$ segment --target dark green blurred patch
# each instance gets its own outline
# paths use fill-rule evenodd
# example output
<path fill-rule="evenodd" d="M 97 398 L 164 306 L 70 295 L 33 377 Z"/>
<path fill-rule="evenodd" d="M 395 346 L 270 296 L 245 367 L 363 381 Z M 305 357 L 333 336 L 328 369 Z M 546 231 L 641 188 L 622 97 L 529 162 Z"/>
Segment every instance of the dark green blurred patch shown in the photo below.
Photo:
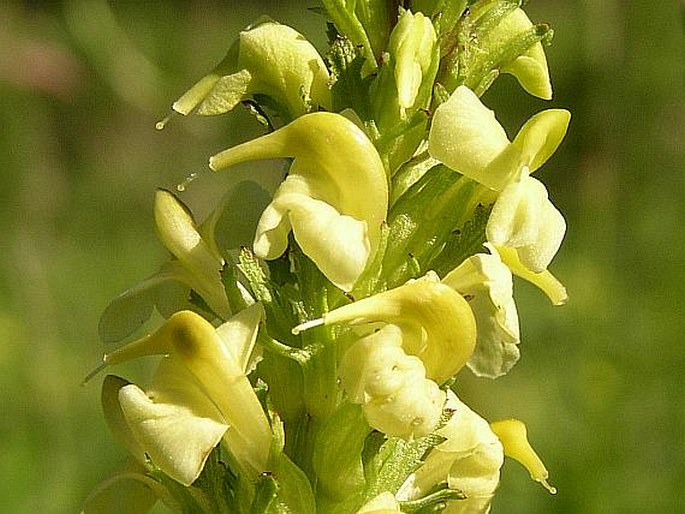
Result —
<path fill-rule="evenodd" d="M 0 409 L 0 496 L 5 512 L 75 512 L 88 491 L 124 456 L 107 431 L 100 413 L 98 380 L 83 389 L 78 384 L 104 351 L 97 339 L 98 315 L 117 293 L 155 272 L 165 256 L 155 237 L 151 213 L 155 187 L 173 187 L 191 172 L 205 167 L 207 156 L 261 130 L 243 111 L 212 119 L 174 119 L 161 134 L 153 128 L 179 94 L 220 60 L 238 30 L 262 13 L 297 27 L 321 47 L 324 41 L 324 22 L 295 1 L 271 6 L 269 2 L 75 2 L 5 2 L 0 6 L 1 218 L 4 263 L 0 270 Z M 552 498 L 516 463 L 507 463 L 493 512 L 641 513 L 682 511 L 680 492 L 685 475 L 682 437 L 685 430 L 683 323 L 685 292 L 683 187 L 685 167 L 684 51 L 681 12 L 678 2 L 592 2 L 531 0 L 527 9 L 533 21 L 550 21 L 557 33 L 548 53 L 555 91 L 554 106 L 569 108 L 574 116 L 566 142 L 540 173 L 569 224 L 567 239 L 552 268 L 570 289 L 570 304 L 554 309 L 536 290 L 517 282 L 523 335 L 522 360 L 510 375 L 493 383 L 463 375 L 458 384 L 465 400 L 490 420 L 514 415 L 527 423 L 531 440 L 545 461 L 560 492 Z M 532 114 L 551 105 L 528 97 L 506 76 L 485 96 L 511 134 Z M 219 200 L 222 181 L 218 177 L 185 193 L 189 203 L 201 196 Z"/>

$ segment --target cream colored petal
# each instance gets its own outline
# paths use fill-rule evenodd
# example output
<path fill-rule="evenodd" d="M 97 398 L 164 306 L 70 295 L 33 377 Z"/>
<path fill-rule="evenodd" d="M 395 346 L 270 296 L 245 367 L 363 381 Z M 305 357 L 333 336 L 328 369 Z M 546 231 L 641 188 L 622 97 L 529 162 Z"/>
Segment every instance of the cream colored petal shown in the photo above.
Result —
<path fill-rule="evenodd" d="M 568 294 L 563 284 L 547 270 L 540 273 L 534 273 L 520 262 L 516 249 L 512 248 L 498 247 L 498 251 L 504 263 L 509 267 L 513 274 L 522 278 L 533 284 L 545 293 L 554 305 L 564 305 L 568 299 Z"/>
<path fill-rule="evenodd" d="M 133 384 L 122 387 L 119 392 L 119 402 L 132 433 L 155 465 L 172 478 L 185 485 L 190 485 L 199 475 L 208 456 L 221 439 L 228 428 L 215 407 L 198 387 L 191 382 L 185 382 L 181 388 L 177 382 L 168 387 L 150 393 L 150 397 Z M 184 367 L 174 366 L 176 372 Z M 166 370 L 167 377 L 174 376 Z M 163 363 L 160 367 L 171 366 Z"/>
<path fill-rule="evenodd" d="M 545 270 L 558 250 L 564 237 L 566 226 L 564 218 L 549 200 L 545 186 L 534 178 L 525 176 L 524 170 L 524 176 L 508 185 L 495 202 L 486 227 L 486 238 L 498 247 L 511 247 L 516 249 L 522 264 L 536 274 Z"/>
<path fill-rule="evenodd" d="M 494 491 L 499 480 L 499 470 L 503 462 L 504 456 L 501 443 L 486 421 L 459 400 L 452 391 L 448 390 L 445 408 L 454 411 L 452 416 L 444 427 L 438 429 L 436 433 L 446 438 L 444 442 L 433 449 L 411 478 L 408 484 L 403 485 L 402 490 L 410 500 L 423 496 L 438 484 L 447 480 L 450 487 L 464 492 L 469 499 L 450 502 L 450 508 L 464 509 L 449 512 L 480 512 L 476 509 L 487 501 Z"/>
<path fill-rule="evenodd" d="M 102 367 L 123 362 L 130 359 L 148 355 L 161 354 L 172 354 L 173 362 L 180 361 L 185 369 L 189 371 L 204 394 L 219 411 L 223 420 L 232 427 L 226 439 L 230 440 L 229 449 L 248 472 L 256 476 L 265 470 L 272 441 L 272 435 L 269 423 L 251 384 L 233 354 L 228 350 L 213 326 L 193 311 L 182 311 L 175 314 L 153 334 L 132 342 L 106 355 Z M 174 379 L 172 374 L 157 382 L 154 390 L 157 398 L 164 398 L 169 389 L 174 391 L 173 399 L 180 395 L 189 379 L 181 378 Z M 196 394 L 192 392 L 190 404 L 196 403 Z M 249 344 L 245 342 L 237 342 L 240 347 Z M 143 398 L 135 397 L 140 405 Z M 171 399 L 172 403 L 179 400 Z"/>
<path fill-rule="evenodd" d="M 388 324 L 378 331 L 355 342 L 345 353 L 339 368 L 339 375 L 341 379 L 341 383 L 352 403 L 361 403 L 370 397 L 387 396 L 402 387 L 406 381 L 423 380 L 425 377 L 425 369 L 421 360 L 414 356 L 408 356 L 402 349 L 402 330 L 396 325 Z"/>
<path fill-rule="evenodd" d="M 436 383 L 428 379 L 406 381 L 400 389 L 385 397 L 375 397 L 363 404 L 362 409 L 370 426 L 392 437 L 400 437 L 406 439 L 413 439 L 425 436 L 432 432 L 439 423 L 445 399 L 445 394 Z"/>
<path fill-rule="evenodd" d="M 229 320 L 218 327 L 216 331 L 225 347 L 234 357 L 239 367 L 247 374 L 251 363 L 254 359 L 255 344 L 258 330 L 260 323 L 265 317 L 264 309 L 262 305 L 257 303 L 237 313 Z"/>
<path fill-rule="evenodd" d="M 507 373 L 518 360 L 520 355 L 518 347 L 520 340 L 519 324 L 517 311 L 513 296 L 512 274 L 508 267 L 502 262 L 496 250 L 492 248 L 492 254 L 475 254 L 445 276 L 442 281 L 467 298 L 475 316 L 477 327 L 477 336 L 476 349 L 467 364 L 476 375 L 496 378 Z"/>
<path fill-rule="evenodd" d="M 517 248 L 517 252 L 521 263 L 527 268 L 536 273 L 541 273 L 547 268 L 560 247 L 566 231 L 566 223 L 564 217 L 551 202 L 546 201 L 539 215 L 539 229 L 537 239 L 531 244 L 522 246 Z"/>
<path fill-rule="evenodd" d="M 249 91 L 252 80 L 252 76 L 248 70 L 243 69 L 235 73 L 221 77 L 214 85 L 212 89 L 199 106 L 197 113 L 201 115 L 212 115 L 224 113 L 231 110 L 247 96 Z"/>
<path fill-rule="evenodd" d="M 269 21 L 241 32 L 240 41 L 239 63 L 241 67 L 250 70 L 255 79 L 251 90 L 271 96 L 285 103 L 293 116 L 300 116 L 309 110 L 311 101 L 330 111 L 331 105 L 331 95 L 328 85 L 330 78 L 326 67 L 320 55 L 311 43 L 297 31 L 288 26 Z"/>
<path fill-rule="evenodd" d="M 263 94 L 269 96 L 286 107 L 291 117 L 299 116 L 318 106 L 331 110 L 330 76 L 323 60 L 314 47 L 300 34 L 290 27 L 271 21 L 264 21 L 241 32 L 238 40 L 232 45 L 223 61 L 210 73 L 201 79 L 173 104 L 173 110 L 186 115 L 199 106 L 198 113 L 204 115 L 219 114 L 231 110 L 242 100 L 254 94 Z"/>
<path fill-rule="evenodd" d="M 344 291 L 350 291 L 365 268 L 371 254 L 371 244 L 369 240 L 366 222 L 342 214 L 326 202 L 303 196 L 298 198 L 292 197 L 288 203 L 290 220 L 295 238 L 305 254 L 310 258 L 331 282 Z"/>
<path fill-rule="evenodd" d="M 532 244 L 537 242 L 540 228 L 540 219 L 548 201 L 548 195 L 545 186 L 540 182 L 530 177 L 525 176 L 518 180 L 511 182 L 499 195 L 491 211 L 486 228 L 486 236 L 488 241 L 497 246 L 519 247 Z"/>
<path fill-rule="evenodd" d="M 275 199 L 272 203 L 267 206 L 259 220 L 256 231 L 253 247 L 255 255 L 260 258 L 270 260 L 278 258 L 286 251 L 288 243 L 288 235 L 292 229 L 286 207 Z"/>
<path fill-rule="evenodd" d="M 554 153 L 561 143 L 567 131 L 571 116 L 568 111 L 561 109 L 549 109 L 540 112 L 531 117 L 520 129 L 512 143 L 512 148 L 518 152 L 519 156 L 518 166 L 528 166 L 531 173 L 540 168 Z"/>
<path fill-rule="evenodd" d="M 509 141 L 503 128 L 496 119 L 493 111 L 487 108 L 471 90 L 464 86 L 458 86 L 448 100 L 436 109 L 429 134 L 429 154 L 450 168 L 492 189 L 499 190 L 503 187 L 503 181 L 509 177 L 510 169 L 503 169 L 492 171 L 488 167 L 509 145 Z"/>

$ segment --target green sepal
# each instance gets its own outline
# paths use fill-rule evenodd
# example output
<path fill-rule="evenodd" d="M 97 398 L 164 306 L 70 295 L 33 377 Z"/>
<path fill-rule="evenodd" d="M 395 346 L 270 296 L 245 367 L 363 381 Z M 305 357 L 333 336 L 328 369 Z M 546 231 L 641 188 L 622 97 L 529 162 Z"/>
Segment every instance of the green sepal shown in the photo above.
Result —
<path fill-rule="evenodd" d="M 173 260 L 164 264 L 157 273 L 114 298 L 102 313 L 98 327 L 99 336 L 102 342 L 107 343 L 117 342 L 131 335 L 149 319 L 155 309 L 165 318 L 180 310 L 195 309 L 190 301 L 190 286 L 183 282 L 188 273 L 179 261 Z"/>
<path fill-rule="evenodd" d="M 437 514 L 444 511 L 446 502 L 466 499 L 466 495 L 461 491 L 449 488 L 447 483 L 442 483 L 436 490 L 421 498 L 410 501 L 401 501 L 400 503 L 402 512 L 408 514 Z"/>
<path fill-rule="evenodd" d="M 397 21 L 397 10 L 394 2 L 374 0 L 356 0 L 355 11 L 357 17 L 366 30 L 374 55 L 379 55 L 386 49 L 391 28 L 394 27 Z"/>
<path fill-rule="evenodd" d="M 194 486 L 185 486 L 169 477 L 157 468 L 153 468 L 148 474 L 161 484 L 165 488 L 172 500 L 176 505 L 176 512 L 183 514 L 212 514 L 216 512 L 213 508 L 212 502 L 202 490 Z"/>
<path fill-rule="evenodd" d="M 295 423 L 305 414 L 305 406 L 303 398 L 304 392 L 304 381 L 301 367 L 294 361 L 283 356 L 267 351 L 258 365 L 257 374 L 269 385 L 269 397 L 275 409 L 286 424 Z M 286 439 L 286 444 L 293 442 Z"/>
<path fill-rule="evenodd" d="M 213 249 L 225 259 L 232 255 L 228 252 L 252 244 L 259 217 L 271 200 L 271 196 L 263 187 L 251 180 L 244 180 L 231 187 L 221 200 L 218 206 L 200 228 L 203 239 L 213 245 Z"/>
<path fill-rule="evenodd" d="M 270 458 L 270 471 L 263 473 L 257 480 L 255 491 L 255 497 L 250 510 L 250 514 L 316 514 L 316 504 L 310 484 L 305 474 L 283 452 L 278 452 Z"/>
<path fill-rule="evenodd" d="M 497 77 L 502 69 L 524 54 L 536 44 L 542 42 L 548 44 L 553 36 L 553 30 L 545 23 L 534 25 L 504 41 L 497 37 L 495 41 L 488 41 L 489 34 L 497 30 L 498 25 L 520 7 L 518 2 L 508 0 L 474 2 L 474 6 L 457 21 L 450 37 L 453 42 L 442 60 L 438 80 L 450 92 L 463 83 L 480 96 L 486 91 Z"/>
<path fill-rule="evenodd" d="M 349 2 L 344 0 L 322 0 L 323 5 L 328 15 L 340 34 L 350 40 L 356 46 L 361 46 L 365 60 L 364 67 L 364 76 L 372 72 L 378 67 L 375 55 L 366 29 L 355 12 L 356 1 Z"/>
<path fill-rule="evenodd" d="M 361 405 L 343 403 L 324 423 L 317 435 L 312 458 L 312 464 L 318 480 L 317 492 L 332 503 L 344 501 L 347 496 L 361 493 L 365 485 L 364 473 L 361 455 L 365 440 L 371 430 L 361 410 Z"/>
<path fill-rule="evenodd" d="M 270 328 L 270 336 L 289 344 L 296 342 L 289 330 L 297 323 L 289 313 L 289 309 L 283 305 L 283 287 L 279 288 L 274 282 L 267 277 L 263 262 L 256 258 L 250 249 L 243 247 L 238 256 L 237 268 L 243 275 L 253 297 L 264 305 L 267 319 L 267 324 Z M 275 262 L 271 261 L 270 266 Z"/>
<path fill-rule="evenodd" d="M 126 461 L 113 475 L 102 482 L 94 489 L 86 499 L 81 507 L 80 514 L 117 514 L 124 512 L 131 514 L 147 514 L 157 502 L 160 497 L 167 507 L 177 512 L 181 512 L 181 507 L 158 480 L 148 475 L 137 462 Z"/>
<path fill-rule="evenodd" d="M 355 112 L 364 120 L 370 119 L 371 115 L 369 88 L 376 76 L 364 76 L 362 70 L 365 60 L 351 41 L 347 38 L 339 36 L 332 41 L 327 57 L 327 62 L 331 70 L 332 84 L 332 94 L 333 108 L 337 113 L 349 108 Z"/>
<path fill-rule="evenodd" d="M 435 256 L 430 262 L 431 269 L 434 269 L 439 276 L 443 276 L 453 269 L 468 257 L 477 253 L 482 253 L 483 249 L 483 243 L 486 241 L 485 230 L 492 206 L 479 203 L 473 211 L 471 218 L 466 221 L 458 228 L 451 231 L 440 253 Z"/>
<path fill-rule="evenodd" d="M 458 174 L 442 165 L 438 165 L 430 169 L 399 198 L 390 212 L 389 219 L 390 234 L 388 247 L 383 265 L 389 288 L 404 283 L 408 278 L 413 278 L 435 267 L 434 261 L 453 237 L 453 231 L 460 228 L 470 219 L 479 203 L 489 199 L 492 193 L 484 187 L 473 181 Z M 419 266 L 417 271 L 410 263 L 413 259 Z"/>
<path fill-rule="evenodd" d="M 444 441 L 443 437 L 433 434 L 412 441 L 408 441 L 400 438 L 390 438 L 382 443 L 382 434 L 376 433 L 367 438 L 367 445 L 365 449 L 366 456 L 373 455 L 365 461 L 365 474 L 367 482 L 367 487 L 365 493 L 365 500 L 369 500 L 384 491 L 396 492 L 408 477 L 422 462 L 424 457 L 429 450 Z"/>
<path fill-rule="evenodd" d="M 231 514 L 243 511 L 238 507 L 243 503 L 243 498 L 251 494 L 246 484 L 234 475 L 224 460 L 223 450 L 222 446 L 217 446 L 210 455 L 205 464 L 202 472 L 193 485 L 204 492 L 211 503 L 211 514 Z"/>

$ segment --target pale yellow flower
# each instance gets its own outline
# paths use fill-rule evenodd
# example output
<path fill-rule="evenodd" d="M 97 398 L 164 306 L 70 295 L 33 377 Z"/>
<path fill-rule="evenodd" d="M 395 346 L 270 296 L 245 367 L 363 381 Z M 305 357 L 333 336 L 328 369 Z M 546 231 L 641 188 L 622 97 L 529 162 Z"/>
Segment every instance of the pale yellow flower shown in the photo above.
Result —
<path fill-rule="evenodd" d="M 241 470 L 253 479 L 266 468 L 272 437 L 268 421 L 246 375 L 249 368 L 258 327 L 263 315 L 262 305 L 256 304 L 237 314 L 217 329 L 193 311 L 182 311 L 175 314 L 156 332 L 105 355 L 102 366 L 114 365 L 141 356 L 160 354 L 164 355 L 150 387 L 146 391 L 117 377 L 107 377 L 103 391 L 103 402 L 107 419 L 112 430 L 134 456 L 143 461 L 146 455 L 166 474 L 185 485 L 190 485 L 199 475 L 210 452 L 220 441 L 224 443 Z"/>
<path fill-rule="evenodd" d="M 499 193 L 486 228 L 488 241 L 498 246 L 515 248 L 522 264 L 536 274 L 544 271 L 560 246 L 566 227 L 564 218 L 549 200 L 543 184 L 529 176 L 550 158 L 565 135 L 570 118 L 568 110 L 552 109 L 538 113 L 526 122 L 512 143 L 496 119 L 493 112 L 483 105 L 475 94 L 465 86 L 459 86 L 445 103 L 441 104 L 435 112 L 429 136 L 429 151 L 432 156 L 451 168 Z"/>
<path fill-rule="evenodd" d="M 300 116 L 318 105 L 330 110 L 331 96 L 328 83 L 330 79 L 326 66 L 317 51 L 300 33 L 288 26 L 269 20 L 264 20 L 242 31 L 224 59 L 212 72 L 204 77 L 172 105 L 174 110 L 185 115 L 197 108 L 198 114 L 207 115 L 220 114 L 231 110 L 242 100 L 254 94 L 267 95 L 285 106 L 293 117 Z"/>
<path fill-rule="evenodd" d="M 210 159 L 210 167 L 216 171 L 242 162 L 260 159 L 294 157 L 288 176 L 276 191 L 273 199 L 260 218 L 254 243 L 255 255 L 265 259 L 276 259 L 284 253 L 288 244 L 288 235 L 291 230 L 302 250 L 335 285 L 346 291 L 351 289 L 378 247 L 382 224 L 387 216 L 388 190 L 385 169 L 376 149 L 361 129 L 339 114 L 319 112 L 302 116 L 279 130 L 221 152 Z"/>

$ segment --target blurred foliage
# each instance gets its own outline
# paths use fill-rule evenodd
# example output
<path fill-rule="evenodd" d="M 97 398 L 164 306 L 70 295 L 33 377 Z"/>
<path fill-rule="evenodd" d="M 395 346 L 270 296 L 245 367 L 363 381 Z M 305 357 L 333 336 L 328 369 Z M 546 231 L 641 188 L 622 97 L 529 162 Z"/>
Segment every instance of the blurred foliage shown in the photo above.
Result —
<path fill-rule="evenodd" d="M 255 121 L 244 111 L 202 121 L 174 118 L 163 133 L 153 129 L 174 98 L 218 62 L 238 30 L 263 13 L 296 27 L 322 49 L 325 40 L 323 19 L 298 3 L 194 1 L 156 2 L 74 0 L 48 3 L 7 1 L 0 4 L 0 136 L 2 256 L 0 271 L 0 495 L 3 511 L 18 513 L 75 513 L 84 496 L 124 456 L 107 431 L 100 413 L 97 384 L 78 386 L 103 351 L 97 339 L 97 318 L 113 295 L 156 271 L 164 251 L 155 238 L 151 212 L 155 187 L 173 187 L 191 172 L 205 167 L 206 156 L 260 131 Z M 527 422 L 532 442 L 544 458 L 560 493 L 551 498 L 515 463 L 507 463 L 493 512 L 641 513 L 682 511 L 681 484 L 685 479 L 685 384 L 685 352 L 680 341 L 685 328 L 685 245 L 683 187 L 685 183 L 685 74 L 682 5 L 674 1 L 532 0 L 526 9 L 534 21 L 550 21 L 557 31 L 548 53 L 555 91 L 554 105 L 573 111 L 570 135 L 543 173 L 552 198 L 566 216 L 570 230 L 553 268 L 570 289 L 570 304 L 553 309 L 537 291 L 516 283 L 524 339 L 522 360 L 512 374 L 494 382 L 463 375 L 456 386 L 473 407 L 490 420 L 513 415 Z M 505 76 L 484 97 L 511 130 L 548 104 L 528 97 Z M 221 175 L 196 180 L 183 197 L 196 207 L 200 197 L 207 206 L 221 194 Z"/>

